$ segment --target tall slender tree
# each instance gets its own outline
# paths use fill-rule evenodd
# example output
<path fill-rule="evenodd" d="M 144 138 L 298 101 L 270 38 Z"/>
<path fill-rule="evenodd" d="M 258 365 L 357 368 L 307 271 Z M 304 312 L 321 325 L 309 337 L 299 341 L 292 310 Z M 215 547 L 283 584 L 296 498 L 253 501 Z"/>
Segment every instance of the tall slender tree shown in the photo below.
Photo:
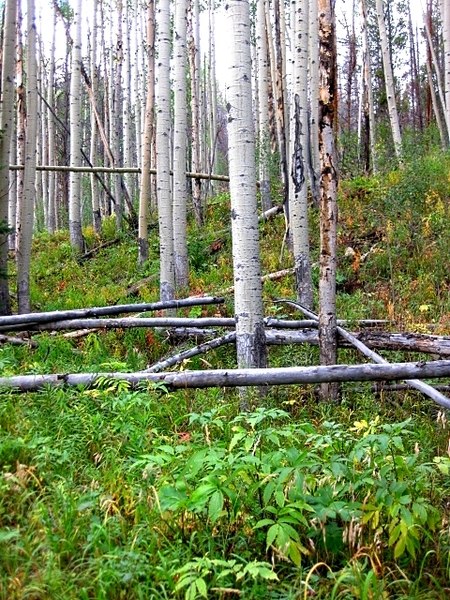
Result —
<path fill-rule="evenodd" d="M 252 108 L 250 34 L 249 0 L 230 0 L 226 6 L 226 13 L 231 39 L 227 82 L 230 190 L 235 300 L 237 347 L 237 358 L 239 367 L 262 367 L 266 365 L 266 349 L 263 316 L 261 273 L 256 194 L 256 175 L 254 126 Z"/>
<path fill-rule="evenodd" d="M 319 147 L 321 166 L 320 189 L 320 269 L 319 292 L 319 326 L 320 360 L 322 365 L 331 365 L 337 363 L 336 279 L 337 221 L 337 168 L 334 133 L 336 114 L 337 90 L 336 71 L 337 67 L 334 0 L 318 0 L 319 16 L 319 79 L 320 83 L 319 96 L 320 119 L 319 124 Z M 337 400 L 338 389 L 336 384 L 321 384 L 321 394 L 323 399 Z"/>
<path fill-rule="evenodd" d="M 9 173 L 8 169 L 10 158 L 11 138 L 14 122 L 15 65 L 15 48 L 17 17 L 17 4 L 15 0 L 6 0 L 4 18 L 3 45 L 2 49 L 3 57 L 1 76 L 0 121 L 0 248 L 0 315 L 10 314 L 11 309 L 10 304 L 8 278 L 8 201 Z"/>
<path fill-rule="evenodd" d="M 186 82 L 186 34 L 187 4 L 186 0 L 177 0 L 175 7 L 174 34 L 174 138 L 173 149 L 174 153 L 173 168 L 173 225 L 174 247 L 175 279 L 177 288 L 186 288 L 188 284 L 187 220 L 187 183 L 186 179 L 187 147 L 186 141 L 187 127 Z"/>
<path fill-rule="evenodd" d="M 170 0 L 159 0 L 156 13 L 157 31 L 156 40 L 158 51 L 158 56 L 156 66 L 156 93 L 155 102 L 156 116 L 157 176 L 157 192 L 160 250 L 160 295 L 161 301 L 173 299 L 175 290 L 173 230 L 170 161 L 170 140 L 171 126 L 170 103 L 171 99 L 170 76 L 170 50 L 171 46 L 170 25 Z"/>
<path fill-rule="evenodd" d="M 154 135 L 154 114 L 155 92 L 155 53 L 154 49 L 155 33 L 155 11 L 154 0 L 148 0 L 147 7 L 147 31 L 146 50 L 148 63 L 147 68 L 147 83 L 145 115 L 141 165 L 142 171 L 139 201 L 138 242 L 138 264 L 142 265 L 147 261 L 149 256 L 148 237 L 148 217 L 151 200 L 151 176 L 150 172 L 152 157 L 152 147 Z"/>
<path fill-rule="evenodd" d="M 297 0 L 295 14 L 293 72 L 293 94 L 294 102 L 291 111 L 290 158 L 289 219 L 296 277 L 297 299 L 308 308 L 312 308 L 313 300 L 313 293 L 311 277 L 308 216 L 308 190 L 306 172 L 306 158 L 308 154 L 309 142 L 307 83 L 307 44 L 305 43 L 308 24 L 307 2 Z"/>
<path fill-rule="evenodd" d="M 82 29 L 82 0 L 77 0 L 74 12 L 74 30 L 72 56 L 72 63 L 70 83 L 70 162 L 73 167 L 81 166 L 81 146 L 82 132 L 81 109 L 81 59 L 82 39 L 81 35 Z M 81 199 L 81 174 L 77 172 L 71 172 L 69 179 L 69 224 L 70 238 L 72 246 L 75 250 L 81 253 L 84 247 L 84 242 L 82 232 Z"/>
<path fill-rule="evenodd" d="M 261 204 L 263 211 L 269 210 L 272 204 L 270 189 L 270 140 L 268 94 L 268 59 L 267 36 L 265 13 L 265 0 L 257 0 L 256 28 L 256 51 L 258 63 L 258 115 L 259 125 L 258 129 L 259 135 L 259 176 L 260 184 Z"/>
<path fill-rule="evenodd" d="M 389 117 L 391 127 L 395 153 L 398 161 L 401 165 L 403 161 L 402 139 L 400 128 L 400 124 L 396 101 L 394 79 L 389 40 L 386 29 L 383 0 L 376 0 L 376 9 L 381 46 L 384 74 L 385 85 Z"/>
<path fill-rule="evenodd" d="M 26 89 L 27 111 L 24 174 L 24 184 L 22 200 L 19 205 L 18 233 L 17 248 L 17 286 L 18 308 L 19 313 L 31 312 L 30 299 L 30 275 L 31 253 L 34 218 L 34 207 L 36 192 L 35 184 L 36 174 L 36 148 L 38 113 L 37 66 L 36 52 L 37 48 L 37 41 L 35 11 L 35 5 L 34 0 L 27 0 L 27 74 Z"/>

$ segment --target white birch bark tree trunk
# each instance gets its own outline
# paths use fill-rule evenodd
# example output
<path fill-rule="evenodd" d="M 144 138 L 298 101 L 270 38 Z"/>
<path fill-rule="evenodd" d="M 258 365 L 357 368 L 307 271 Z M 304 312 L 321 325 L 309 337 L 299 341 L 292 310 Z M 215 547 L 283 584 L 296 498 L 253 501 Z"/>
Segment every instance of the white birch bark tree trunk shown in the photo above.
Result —
<path fill-rule="evenodd" d="M 334 2 L 330 0 L 318 0 L 319 18 L 319 112 L 320 116 L 319 129 L 319 148 L 321 164 L 320 191 L 320 268 L 319 291 L 319 329 L 320 361 L 322 365 L 337 364 L 336 280 L 337 212 L 337 169 L 334 134 L 334 123 L 336 112 L 337 93 L 336 80 L 336 48 Z M 333 383 L 320 386 L 322 399 L 337 400 L 338 386 Z"/>
<path fill-rule="evenodd" d="M 446 121 L 449 125 L 449 139 L 450 137 L 450 8 L 448 0 L 440 0 L 441 10 L 441 15 L 443 26 L 444 59 L 444 74 L 445 96 L 445 107 Z"/>
<path fill-rule="evenodd" d="M 156 94 L 155 98 L 156 118 L 156 153 L 158 218 L 160 246 L 160 301 L 173 300 L 175 287 L 173 227 L 171 184 L 170 163 L 170 135 L 171 129 L 170 106 L 171 97 L 170 78 L 170 49 L 171 45 L 170 26 L 170 0 L 159 0 L 157 5 L 156 20 L 157 25 L 156 42 L 158 53 L 156 68 Z"/>
<path fill-rule="evenodd" d="M 311 188 L 314 205 L 318 208 L 320 200 L 320 172 L 319 133 L 319 55 L 318 32 L 318 7 L 317 0 L 309 0 L 309 32 L 308 47 L 309 69 L 309 100 L 310 122 L 310 142 L 311 184 Z"/>
<path fill-rule="evenodd" d="M 265 12 L 265 0 L 257 0 L 256 28 L 256 52 L 258 64 L 258 89 L 259 149 L 259 178 L 260 184 L 261 206 L 263 212 L 271 208 L 272 204 L 270 189 L 270 132 L 269 117 L 268 94 L 268 59 L 267 36 Z"/>
<path fill-rule="evenodd" d="M 93 4 L 92 8 L 93 14 L 90 65 L 90 75 L 92 94 L 95 99 L 98 87 L 97 82 L 97 44 L 98 24 L 97 20 L 98 6 L 98 0 L 93 0 Z M 98 234 L 101 232 L 101 217 L 99 195 L 98 184 L 96 176 L 93 172 L 90 177 L 91 197 L 93 224 L 94 231 Z M 90 149 L 90 163 L 95 166 L 97 159 L 97 125 L 93 106 L 91 106 L 90 125 L 91 130 Z"/>
<path fill-rule="evenodd" d="M 30 274 L 31 252 L 34 218 L 34 205 L 36 193 L 35 183 L 36 175 L 36 150 L 38 101 L 37 86 L 37 61 L 36 57 L 37 41 L 34 0 L 27 0 L 27 77 L 26 88 L 27 110 L 23 197 L 19 209 L 19 221 L 17 245 L 17 287 L 18 313 L 31 313 L 30 298 Z"/>
<path fill-rule="evenodd" d="M 430 29 L 431 15 L 428 17 L 424 17 L 424 27 L 427 40 L 427 48 L 429 52 L 429 62 L 431 62 L 433 66 L 435 74 L 439 98 L 441 103 L 446 127 L 447 138 L 446 142 L 448 145 L 450 138 L 450 115 L 446 110 L 446 106 L 445 91 L 442 85 L 442 75 L 432 38 Z M 436 117 L 439 123 L 440 117 L 440 109 L 436 106 L 437 110 L 435 110 Z M 430 66 L 430 73 L 432 74 L 431 64 Z M 432 85 L 432 78 L 431 83 Z"/>
<path fill-rule="evenodd" d="M 308 58 L 307 53 L 308 47 L 306 41 L 307 37 L 308 19 L 307 1 L 297 0 L 295 13 L 293 72 L 293 105 L 291 109 L 290 155 L 289 220 L 295 268 L 297 297 L 300 303 L 306 307 L 312 308 L 313 302 L 313 292 L 311 276 L 308 213 L 308 190 L 306 174 L 306 158 L 308 150 L 309 126 L 308 128 L 307 73 Z"/>
<path fill-rule="evenodd" d="M 402 139 L 395 95 L 395 89 L 393 72 L 385 21 L 384 12 L 383 0 L 376 0 L 376 9 L 382 54 L 385 83 L 387 100 L 389 117 L 394 145 L 395 153 L 400 166 L 403 162 Z"/>
<path fill-rule="evenodd" d="M 177 288 L 187 288 L 189 276 L 188 269 L 187 234 L 187 182 L 186 178 L 187 146 L 186 142 L 187 134 L 186 78 L 186 36 L 187 4 L 186 0 L 177 0 L 175 7 L 174 34 L 174 130 L 173 191 L 173 228 L 174 250 L 175 280 Z"/>
<path fill-rule="evenodd" d="M 12 133 L 14 126 L 15 65 L 15 51 L 17 16 L 17 4 L 15 0 L 7 0 L 5 5 L 3 39 L 3 61 L 1 73 L 0 134 L 0 315 L 7 315 L 11 311 L 9 294 L 8 273 L 8 205 L 9 173 L 8 166 L 10 162 L 10 152 Z M 9 223 L 14 227 L 16 223 Z"/>
<path fill-rule="evenodd" d="M 189 62 L 191 86 L 192 142 L 192 170 L 195 172 L 202 172 L 202 123 L 200 107 L 200 56 L 199 23 L 199 0 L 191 0 L 190 7 L 190 25 L 189 48 Z M 202 199 L 202 188 L 200 179 L 196 178 L 192 181 L 193 186 L 192 193 L 192 198 L 195 218 L 198 225 L 202 225 L 204 218 L 204 209 Z"/>
<path fill-rule="evenodd" d="M 250 33 L 249 0 L 230 0 L 226 7 L 226 17 L 231 40 L 227 82 L 230 190 L 235 300 L 237 361 L 240 368 L 262 367 L 266 365 L 266 349 L 263 316 L 261 273 L 256 194 L 256 174 L 254 128 L 252 109 Z"/>
<path fill-rule="evenodd" d="M 147 66 L 147 84 L 144 131 L 142 147 L 142 154 L 141 165 L 142 171 L 139 202 L 138 233 L 138 264 L 142 266 L 147 261 L 149 256 L 148 233 L 148 221 L 149 209 L 151 205 L 151 183 L 152 179 L 150 173 L 152 158 L 152 147 L 154 135 L 154 114 L 155 92 L 155 51 L 154 47 L 155 35 L 155 11 L 154 0 L 149 0 L 147 6 L 147 37 L 146 44 L 148 65 Z"/>
<path fill-rule="evenodd" d="M 72 54 L 72 63 L 70 85 L 70 164 L 73 166 L 81 166 L 81 131 L 82 127 L 81 118 L 81 49 L 82 1 L 77 0 L 74 11 L 74 34 Z M 84 244 L 82 232 L 81 211 L 81 174 L 76 172 L 71 172 L 69 178 L 69 228 L 71 245 L 78 252 L 82 253 L 84 248 Z"/>

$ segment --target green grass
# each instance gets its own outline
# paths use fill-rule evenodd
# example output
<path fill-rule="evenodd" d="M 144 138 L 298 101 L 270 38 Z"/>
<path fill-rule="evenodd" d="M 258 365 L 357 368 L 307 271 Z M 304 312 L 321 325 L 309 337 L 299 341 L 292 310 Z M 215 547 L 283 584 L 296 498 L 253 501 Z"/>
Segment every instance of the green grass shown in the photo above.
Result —
<path fill-rule="evenodd" d="M 317 402 L 314 386 L 274 388 L 251 413 L 240 414 L 237 392 L 223 389 L 186 390 L 171 394 L 150 385 L 132 391 L 125 382 L 103 381 L 93 388 L 47 389 L 29 395 L 0 391 L 0 599 L 132 599 L 207 598 L 304 599 L 446 598 L 449 594 L 450 561 L 448 424 L 437 406 L 413 392 L 374 396 L 369 385 L 344 384 L 339 405 Z M 339 238 L 338 311 L 341 318 L 396 318 L 395 328 L 403 327 L 449 333 L 450 304 L 447 266 L 450 157 L 437 154 L 418 161 L 407 169 L 376 178 L 360 178 L 341 184 Z M 141 278 L 153 276 L 134 301 L 155 301 L 159 295 L 157 237 L 153 233 L 149 264 L 138 270 L 136 241 L 129 235 L 84 262 L 76 262 L 66 233 L 37 235 L 33 246 L 32 299 L 35 310 L 48 310 L 129 302 L 127 287 Z M 174 350 L 164 335 L 139 329 L 101 332 L 74 339 L 44 333 L 35 336 L 37 349 L 5 345 L 0 348 L 1 375 L 108 370 L 134 371 Z M 190 224 L 190 293 L 215 293 L 232 284 L 228 197 L 224 193 L 211 203 L 204 232 Z M 283 247 L 284 219 L 279 217 L 260 225 L 264 273 L 291 266 L 290 253 Z M 314 346 L 271 347 L 271 366 L 316 365 L 319 351 Z M 294 297 L 292 276 L 263 286 L 266 313 L 288 317 L 292 310 L 272 303 L 274 297 Z M 183 368 L 234 367 L 234 348 L 223 347 L 188 362 Z M 225 306 L 181 310 L 181 315 L 233 314 L 230 297 Z M 311 211 L 313 261 L 318 260 L 317 213 Z M 341 362 L 360 360 L 352 350 L 340 351 Z M 86 233 L 91 248 L 101 242 L 89 229 Z M 114 239 L 115 232 L 108 222 L 103 239 Z M 356 251 L 356 259 L 344 254 L 349 245 Z"/>

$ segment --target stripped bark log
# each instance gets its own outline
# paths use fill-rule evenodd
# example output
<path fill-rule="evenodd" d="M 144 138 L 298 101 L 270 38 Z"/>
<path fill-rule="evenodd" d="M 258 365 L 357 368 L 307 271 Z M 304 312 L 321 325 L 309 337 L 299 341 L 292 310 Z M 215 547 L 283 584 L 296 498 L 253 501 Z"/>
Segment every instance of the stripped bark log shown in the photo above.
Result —
<path fill-rule="evenodd" d="M 340 335 L 358 349 L 366 357 L 378 364 L 389 364 L 387 360 L 369 348 L 354 336 L 338 325 L 336 329 Z M 406 383 L 424 394 L 443 406 L 450 405 L 450 400 L 445 396 L 431 386 L 417 379 L 407 379 Z M 298 303 L 290 301 L 282 300 L 282 301 L 300 310 L 304 315 L 314 319 L 318 319 L 318 316 Z"/>
<path fill-rule="evenodd" d="M 0 388 L 25 392 L 37 391 L 44 386 L 59 386 L 63 385 L 74 386 L 91 386 L 105 379 L 128 381 L 132 388 L 143 382 L 163 384 L 170 390 L 193 388 L 258 386 L 325 383 L 329 382 L 401 380 L 413 378 L 441 378 L 450 376 L 450 360 L 410 363 L 374 364 L 341 365 L 281 368 L 185 371 L 174 373 L 116 373 L 112 372 L 39 375 L 25 375 L 0 378 Z M 444 397 L 437 403 L 450 410 L 450 401 Z"/>
<path fill-rule="evenodd" d="M 89 328 L 106 329 L 128 329 L 138 327 L 154 328 L 189 327 L 235 327 L 236 323 L 234 318 L 205 317 L 201 318 L 177 317 L 154 317 L 150 318 L 140 317 L 123 317 L 125 318 L 72 319 L 29 325 L 27 329 L 35 331 L 47 331 L 70 330 Z"/>
<path fill-rule="evenodd" d="M 80 319 L 84 317 L 92 317 L 108 315 L 113 315 L 130 312 L 142 312 L 162 310 L 168 308 L 180 308 L 190 306 L 198 306 L 224 303 L 224 299 L 220 297 L 192 297 L 168 302 L 161 302 L 119 305 L 100 307 L 94 307 L 82 309 L 74 309 L 63 311 L 55 311 L 6 316 L 0 317 L 0 330 L 4 330 L 9 327 L 15 325 L 33 324 L 59 321 L 70 319 Z"/>
<path fill-rule="evenodd" d="M 356 339 L 362 342 L 371 348 L 393 351 L 412 352 L 431 354 L 441 357 L 450 357 L 450 337 L 432 336 L 419 334 L 374 332 L 355 332 L 351 334 Z M 318 345 L 318 336 L 316 331 L 267 331 L 268 339 L 268 343 L 287 344 L 297 344 L 308 343 Z M 348 341 L 342 339 L 338 339 L 338 343 L 339 347 L 353 347 L 353 344 Z M 272 325 L 277 329 L 281 329 L 290 321 L 281 321 Z M 310 321 L 299 321 L 299 323 L 307 325 Z M 270 335 L 277 336 L 272 338 L 277 341 L 271 341 Z M 314 327 L 314 325 L 309 325 L 309 327 Z"/>
<path fill-rule="evenodd" d="M 25 339 L 17 337 L 12 337 L 0 334 L 0 344 L 9 344 L 19 346 L 23 345 L 28 347 L 37 348 L 39 344 L 35 341 L 30 339 Z"/>
<path fill-rule="evenodd" d="M 178 353 L 164 360 L 158 362 L 144 370 L 143 372 L 150 373 L 156 373 L 182 362 L 197 355 L 202 354 L 226 344 L 231 343 L 236 341 L 236 334 L 232 332 L 225 335 L 203 343 L 195 347 Z"/>

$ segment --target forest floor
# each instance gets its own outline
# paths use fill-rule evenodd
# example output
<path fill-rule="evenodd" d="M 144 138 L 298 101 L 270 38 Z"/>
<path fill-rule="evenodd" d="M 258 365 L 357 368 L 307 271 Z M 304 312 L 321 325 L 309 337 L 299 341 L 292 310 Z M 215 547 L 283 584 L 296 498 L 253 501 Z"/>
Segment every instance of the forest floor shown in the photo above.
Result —
<path fill-rule="evenodd" d="M 319 403 L 313 386 L 276 387 L 249 412 L 241 413 L 237 391 L 223 389 L 168 391 L 162 386 L 145 385 L 134 391 L 126 382 L 102 381 L 93 388 L 46 388 L 35 394 L 0 393 L 0 599 L 159 599 L 178 598 L 345 599 L 441 599 L 450 596 L 450 438 L 446 412 L 416 392 L 375 393 L 370 384 L 343 384 L 339 404 Z M 390 330 L 450 334 L 450 175 L 450 156 L 434 155 L 384 176 L 342 181 L 340 192 L 338 293 L 338 317 L 348 319 L 388 319 Z M 33 248 L 32 305 L 40 311 L 158 300 L 157 234 L 152 230 L 150 262 L 142 269 L 137 268 L 137 242 L 130 233 L 82 262 L 73 255 L 66 232 L 36 235 Z M 43 333 L 34 335 L 38 348 L 4 345 L 0 349 L 1 375 L 62 372 L 136 371 L 175 351 L 168 336 L 149 329 L 125 329 L 92 333 L 75 338 Z M 191 281 L 185 295 L 217 295 L 232 284 L 229 197 L 219 190 L 208 205 L 207 226 L 200 231 L 191 223 L 189 234 Z M 292 259 L 284 244 L 284 218 L 280 215 L 260 224 L 264 274 L 292 266 Z M 270 366 L 317 365 L 318 348 L 306 345 L 270 347 Z M 294 298 L 293 276 L 264 283 L 265 310 L 268 315 L 291 318 L 294 313 L 273 298 Z M 229 345 L 182 364 L 183 369 L 235 367 L 235 349 Z M 181 309 L 179 316 L 233 315 L 231 294 L 224 305 Z M 83 232 L 90 249 L 115 238 L 114 221 L 106 220 L 101 239 L 89 227 Z M 318 259 L 318 215 L 310 209 L 313 263 Z M 353 350 L 339 350 L 340 363 L 361 361 Z M 388 352 L 388 360 L 414 360 L 421 355 Z M 146 277 L 146 284 L 129 296 L 129 287 Z M 318 269 L 314 266 L 313 277 L 317 288 Z"/>

